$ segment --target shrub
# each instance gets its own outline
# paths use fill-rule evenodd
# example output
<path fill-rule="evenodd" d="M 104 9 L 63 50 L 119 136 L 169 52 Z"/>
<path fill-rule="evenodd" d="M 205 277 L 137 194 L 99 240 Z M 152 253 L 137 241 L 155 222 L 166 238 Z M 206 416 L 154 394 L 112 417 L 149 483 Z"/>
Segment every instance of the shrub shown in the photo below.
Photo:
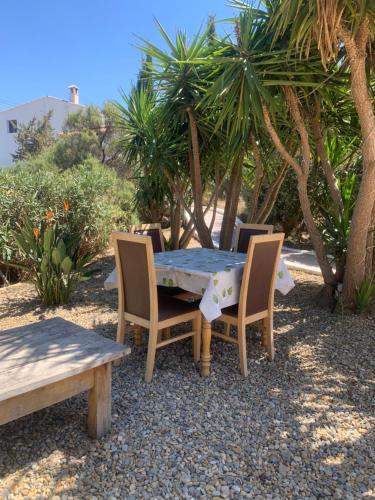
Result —
<path fill-rule="evenodd" d="M 72 210 L 68 225 L 64 226 L 64 231 L 81 239 L 82 246 L 89 252 L 96 253 L 104 249 L 108 243 L 109 234 L 115 228 L 125 228 L 136 220 L 132 206 L 134 189 L 131 183 L 121 178 L 113 171 L 96 160 L 91 158 L 79 166 L 62 172 L 49 163 L 47 155 L 32 160 L 20 162 L 13 167 L 0 170 L 0 251 L 0 260 L 3 264 L 2 270 L 9 273 L 8 262 L 24 263 L 23 258 L 11 232 L 29 223 L 33 226 L 39 225 L 48 210 L 57 213 L 64 200 L 68 200 Z"/>
<path fill-rule="evenodd" d="M 50 155 L 51 162 L 61 169 L 67 169 L 81 164 L 87 160 L 91 156 L 99 158 L 101 153 L 98 139 L 95 133 L 91 131 L 83 130 L 64 134 L 59 137 L 55 143 L 49 150 L 48 154 Z"/>

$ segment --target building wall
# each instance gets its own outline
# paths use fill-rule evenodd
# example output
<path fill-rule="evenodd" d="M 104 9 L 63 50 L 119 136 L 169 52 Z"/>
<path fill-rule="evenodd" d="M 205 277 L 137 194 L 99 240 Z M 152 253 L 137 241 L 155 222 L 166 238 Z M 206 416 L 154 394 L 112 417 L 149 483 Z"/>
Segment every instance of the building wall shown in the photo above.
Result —
<path fill-rule="evenodd" d="M 12 163 L 12 155 L 17 149 L 16 145 L 14 141 L 16 134 L 8 132 L 8 120 L 17 120 L 17 127 L 21 124 L 26 124 L 35 117 L 38 119 L 46 115 L 52 109 L 51 125 L 57 135 L 61 131 L 67 115 L 82 108 L 81 105 L 73 103 L 52 97 L 47 96 L 19 106 L 0 112 L 0 167 Z"/>

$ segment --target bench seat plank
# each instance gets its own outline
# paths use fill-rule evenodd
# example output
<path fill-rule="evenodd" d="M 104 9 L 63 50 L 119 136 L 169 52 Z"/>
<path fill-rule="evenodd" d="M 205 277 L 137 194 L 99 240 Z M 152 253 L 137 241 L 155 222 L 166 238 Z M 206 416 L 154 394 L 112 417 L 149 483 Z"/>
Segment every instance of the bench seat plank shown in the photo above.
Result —
<path fill-rule="evenodd" d="M 88 370 L 113 361 L 122 357 L 130 352 L 129 348 L 118 344 L 78 325 L 59 318 L 55 318 L 37 323 L 0 332 L 0 401 L 21 395 L 44 386 L 84 372 Z"/>

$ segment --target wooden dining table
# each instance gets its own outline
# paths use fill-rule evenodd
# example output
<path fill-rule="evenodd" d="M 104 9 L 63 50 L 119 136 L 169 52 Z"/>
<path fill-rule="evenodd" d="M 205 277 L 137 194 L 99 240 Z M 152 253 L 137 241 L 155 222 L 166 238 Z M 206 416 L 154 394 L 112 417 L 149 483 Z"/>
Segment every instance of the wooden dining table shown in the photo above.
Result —
<path fill-rule="evenodd" d="M 210 374 L 211 356 L 211 335 L 212 331 L 211 322 L 219 317 L 223 308 L 237 304 L 239 300 L 241 281 L 247 254 L 241 253 L 202 248 L 187 249 L 163 252 L 154 254 L 154 262 L 158 286 L 178 287 L 202 297 L 199 306 L 203 316 L 202 329 L 201 375 L 205 377 Z M 280 258 L 276 281 L 276 287 L 282 294 L 286 294 L 294 287 L 294 283 L 284 261 Z M 105 281 L 104 286 L 106 290 L 117 288 L 117 274 L 115 268 Z"/>

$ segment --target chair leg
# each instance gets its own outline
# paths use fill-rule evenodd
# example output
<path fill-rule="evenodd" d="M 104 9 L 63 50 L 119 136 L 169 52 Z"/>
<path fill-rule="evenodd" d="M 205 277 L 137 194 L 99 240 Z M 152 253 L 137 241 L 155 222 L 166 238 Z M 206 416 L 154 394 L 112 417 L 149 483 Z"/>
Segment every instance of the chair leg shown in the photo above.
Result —
<path fill-rule="evenodd" d="M 166 340 L 170 338 L 171 336 L 171 329 L 170 327 L 166 327 L 168 328 L 163 329 L 163 339 Z"/>
<path fill-rule="evenodd" d="M 248 376 L 247 358 L 246 343 L 246 325 L 244 324 L 238 324 L 237 328 L 238 332 L 238 343 L 239 349 L 240 367 L 240 371 L 243 376 L 246 377 Z"/>
<path fill-rule="evenodd" d="M 199 362 L 201 353 L 201 338 L 202 320 L 200 312 L 193 321 L 192 328 L 196 333 L 192 338 L 193 344 L 193 348 L 194 362 L 197 363 Z"/>
<path fill-rule="evenodd" d="M 138 325 L 134 325 L 134 338 L 136 347 L 141 347 L 142 343 L 142 327 Z"/>
<path fill-rule="evenodd" d="M 228 337 L 230 336 L 230 330 L 231 326 L 230 323 L 225 323 L 225 331 L 224 335 Z"/>
<path fill-rule="evenodd" d="M 157 341 L 158 343 L 162 341 L 164 336 L 164 330 L 162 329 L 163 330 L 158 330 Z"/>
<path fill-rule="evenodd" d="M 261 345 L 266 348 L 267 348 L 267 340 L 266 329 L 265 325 L 264 320 L 261 320 L 256 324 L 260 326 L 259 327 L 261 334 Z"/>
<path fill-rule="evenodd" d="M 148 348 L 146 366 L 146 370 L 145 379 L 147 383 L 151 382 L 153 374 L 154 366 L 155 362 L 156 350 L 158 335 L 158 331 L 157 326 L 150 325 L 149 334 Z"/>
<path fill-rule="evenodd" d="M 124 344 L 125 340 L 126 330 L 126 321 L 122 313 L 119 316 L 117 331 L 117 335 L 116 342 L 120 344 Z M 120 366 L 124 358 L 121 358 L 114 361 L 113 364 L 116 367 Z"/>
<path fill-rule="evenodd" d="M 118 324 L 117 331 L 117 340 L 116 338 L 117 343 L 122 344 L 124 344 L 125 338 L 126 322 L 123 314 L 119 314 Z"/>
<path fill-rule="evenodd" d="M 272 361 L 274 360 L 274 351 L 273 330 L 273 314 L 271 313 L 270 315 L 263 320 L 263 333 L 265 341 L 265 347 L 267 351 L 268 358 Z"/>

